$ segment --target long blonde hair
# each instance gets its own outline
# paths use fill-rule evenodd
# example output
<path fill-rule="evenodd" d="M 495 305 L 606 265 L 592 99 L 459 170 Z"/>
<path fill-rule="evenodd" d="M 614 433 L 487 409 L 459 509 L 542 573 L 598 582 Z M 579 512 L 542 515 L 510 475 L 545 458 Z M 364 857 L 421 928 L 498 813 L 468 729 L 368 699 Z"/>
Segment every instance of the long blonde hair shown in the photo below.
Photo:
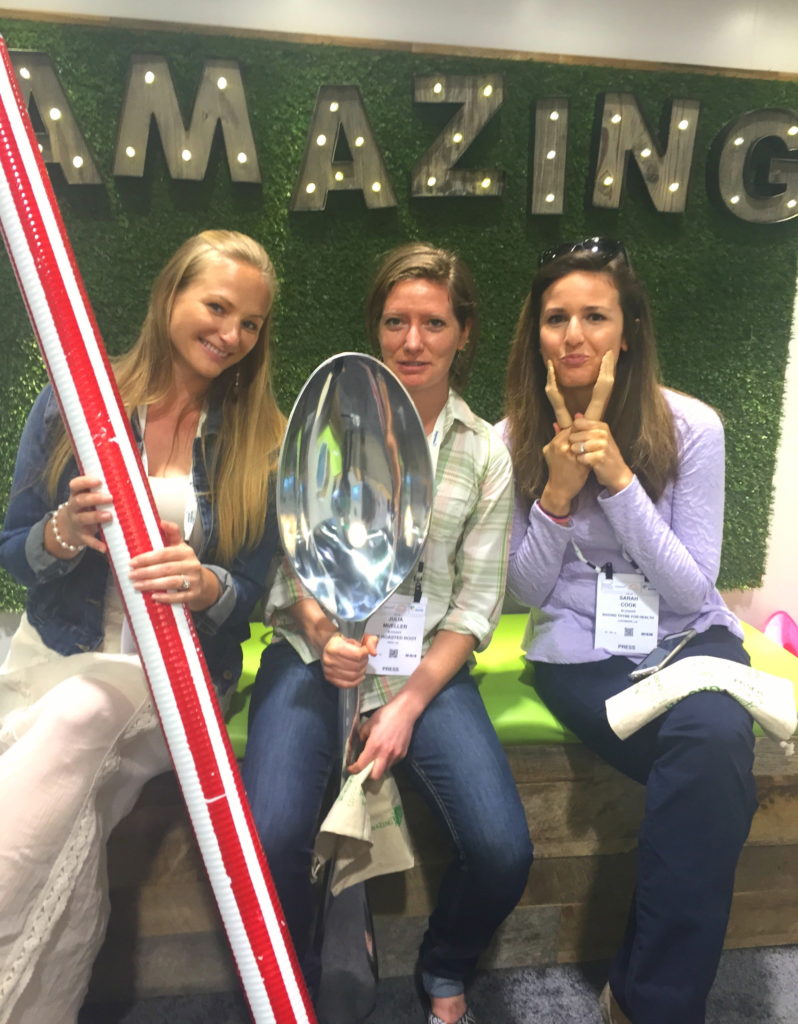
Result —
<path fill-rule="evenodd" d="M 614 387 L 604 417 L 623 456 L 653 501 L 658 499 L 668 482 L 676 477 L 678 466 L 677 444 L 672 414 L 662 392 L 652 315 L 644 286 L 622 255 L 609 259 L 589 251 L 571 251 L 546 263 L 537 271 L 519 318 L 508 362 L 505 411 L 508 421 L 508 442 L 512 454 L 518 492 L 531 500 L 540 497 L 549 476 L 542 448 L 553 438 L 553 411 L 545 393 L 546 369 L 540 351 L 540 317 L 544 292 L 557 280 L 576 271 L 608 275 L 617 289 L 623 314 L 623 330 L 628 349 L 619 353 Z"/>
<path fill-rule="evenodd" d="M 270 476 L 275 470 L 285 420 L 276 403 L 272 387 L 271 358 L 271 325 L 278 282 L 270 258 L 261 245 L 248 236 L 235 231 L 207 230 L 190 238 L 178 249 L 155 279 L 145 319 L 138 338 L 125 354 L 113 360 L 113 369 L 128 416 L 139 406 L 148 406 L 164 398 L 172 387 L 174 366 L 169 326 L 174 302 L 178 294 L 195 280 L 210 260 L 224 258 L 258 269 L 268 282 L 271 304 L 254 346 L 247 356 L 214 380 L 207 395 L 210 408 L 221 406 L 222 415 L 217 445 L 209 469 L 210 500 L 219 529 L 213 555 L 222 564 L 229 564 L 238 552 L 257 543 L 264 533 Z M 47 466 L 46 482 L 54 498 L 61 474 L 73 453 L 65 429 Z"/>

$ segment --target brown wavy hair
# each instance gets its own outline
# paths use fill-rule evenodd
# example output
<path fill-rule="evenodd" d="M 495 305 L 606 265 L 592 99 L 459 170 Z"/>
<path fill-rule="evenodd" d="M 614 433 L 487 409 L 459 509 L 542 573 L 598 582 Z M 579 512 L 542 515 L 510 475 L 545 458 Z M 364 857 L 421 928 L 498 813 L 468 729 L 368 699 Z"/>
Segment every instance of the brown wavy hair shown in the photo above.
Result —
<path fill-rule="evenodd" d="M 158 275 L 152 287 L 148 310 L 137 340 L 125 354 L 113 360 L 112 367 L 128 416 L 139 406 L 149 406 L 165 398 L 173 383 L 173 355 L 169 326 L 175 299 L 205 269 L 209 261 L 222 258 L 256 268 L 267 281 L 272 302 L 251 352 L 213 381 L 208 392 L 208 404 L 222 408 L 221 424 L 215 456 L 209 464 L 210 499 L 219 526 L 214 557 L 228 565 L 239 551 L 256 544 L 263 535 L 271 474 L 275 469 L 285 424 L 272 390 L 271 333 L 274 304 L 278 286 L 274 268 L 263 246 L 248 236 L 235 231 L 208 230 L 191 237 L 178 249 Z M 73 451 L 63 426 L 46 471 L 46 482 L 54 498 L 58 481 Z"/>
<path fill-rule="evenodd" d="M 562 255 L 544 264 L 537 272 L 520 313 L 508 362 L 505 407 L 508 435 L 519 493 L 533 500 L 540 496 L 549 477 L 542 449 L 553 437 L 553 411 L 545 393 L 547 370 L 541 355 L 539 330 L 543 296 L 552 283 L 576 271 L 607 274 L 618 291 L 623 317 L 623 332 L 628 348 L 619 353 L 612 394 L 604 417 L 625 460 L 652 499 L 656 501 L 669 481 L 675 478 L 678 467 L 677 444 L 672 414 L 663 394 L 650 303 L 644 287 L 622 253 L 610 259 L 596 253 L 581 250 Z"/>
<path fill-rule="evenodd" d="M 391 250 L 382 257 L 366 299 L 365 308 L 366 329 L 375 354 L 380 356 L 379 327 L 385 302 L 392 288 L 405 280 L 418 279 L 428 280 L 446 285 L 455 317 L 462 330 L 469 326 L 468 342 L 464 349 L 457 352 L 450 368 L 449 385 L 460 394 L 465 390 L 476 351 L 479 335 L 478 301 L 476 285 L 470 270 L 460 256 L 451 251 L 438 248 L 423 242 L 411 242 Z"/>

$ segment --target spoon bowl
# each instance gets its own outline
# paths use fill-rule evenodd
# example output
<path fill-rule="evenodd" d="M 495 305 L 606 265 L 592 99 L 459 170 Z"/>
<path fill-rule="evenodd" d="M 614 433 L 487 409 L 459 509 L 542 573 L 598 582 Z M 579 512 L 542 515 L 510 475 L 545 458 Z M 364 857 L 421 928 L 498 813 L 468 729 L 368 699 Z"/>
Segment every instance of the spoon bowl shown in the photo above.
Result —
<path fill-rule="evenodd" d="M 283 544 L 301 581 L 329 615 L 335 619 L 344 634 L 360 639 L 367 620 L 406 578 L 418 560 L 428 529 L 433 493 L 433 478 L 429 449 L 417 411 L 403 385 L 380 361 L 366 354 L 344 353 L 323 362 L 308 379 L 292 410 L 281 452 L 278 475 L 277 509 Z"/>

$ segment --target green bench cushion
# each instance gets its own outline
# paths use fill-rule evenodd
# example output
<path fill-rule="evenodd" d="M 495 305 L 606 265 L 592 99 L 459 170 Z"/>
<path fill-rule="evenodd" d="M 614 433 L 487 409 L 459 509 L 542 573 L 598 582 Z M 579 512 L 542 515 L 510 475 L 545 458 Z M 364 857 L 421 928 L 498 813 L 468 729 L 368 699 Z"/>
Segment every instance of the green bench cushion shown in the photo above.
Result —
<path fill-rule="evenodd" d="M 530 682 L 533 673 L 524 658 L 521 646 L 527 617 L 524 613 L 503 614 L 488 649 L 477 655 L 474 676 L 480 687 L 480 692 L 500 740 L 504 745 L 567 742 L 576 742 L 575 737 L 559 723 L 540 700 Z M 242 757 L 246 746 L 247 718 L 249 697 L 263 650 L 271 635 L 271 630 L 261 624 L 252 623 L 250 640 L 243 645 L 243 671 L 228 713 L 228 730 L 236 755 Z M 798 701 L 798 659 L 758 630 L 744 623 L 745 645 L 755 668 L 792 680 Z"/>
<path fill-rule="evenodd" d="M 576 737 L 559 722 L 542 702 L 532 684 L 535 672 L 524 657 L 522 642 L 528 616 L 524 613 L 505 614 L 501 618 L 487 649 L 477 655 L 473 675 L 479 684 L 480 692 L 491 720 L 503 745 L 547 743 L 577 742 Z"/>
<path fill-rule="evenodd" d="M 498 735 L 504 745 L 559 742 L 575 742 L 576 738 L 557 720 L 540 700 L 532 685 L 533 673 L 523 657 L 522 646 L 527 614 L 503 614 L 488 649 L 478 656 L 474 675 L 480 684 L 480 691 Z M 743 622 L 744 645 L 755 668 L 791 680 L 798 703 L 798 659 L 754 627 Z M 762 731 L 756 726 L 757 735 Z"/>
<path fill-rule="evenodd" d="M 250 639 L 242 645 L 243 664 L 240 678 L 227 710 L 226 718 L 228 733 L 236 758 L 243 758 L 246 746 L 249 703 L 252 688 L 260 663 L 261 655 L 271 639 L 272 629 L 261 623 L 250 623 Z"/>

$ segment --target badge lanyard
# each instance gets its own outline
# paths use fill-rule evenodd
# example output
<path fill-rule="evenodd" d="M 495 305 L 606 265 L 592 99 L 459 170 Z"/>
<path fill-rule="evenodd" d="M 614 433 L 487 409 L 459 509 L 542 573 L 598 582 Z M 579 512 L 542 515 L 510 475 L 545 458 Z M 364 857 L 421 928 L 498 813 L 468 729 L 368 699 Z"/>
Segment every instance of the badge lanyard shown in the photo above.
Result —
<path fill-rule="evenodd" d="M 611 561 L 607 561 L 604 565 L 600 567 L 586 557 L 577 544 L 575 540 L 571 539 L 571 544 L 578 559 L 591 568 L 597 573 L 604 573 L 607 578 L 611 580 L 613 577 L 613 567 Z"/>
<path fill-rule="evenodd" d="M 573 540 L 572 545 L 578 558 L 597 573 L 594 630 L 594 647 L 604 649 L 615 655 L 634 656 L 647 654 L 656 644 L 658 631 L 659 593 L 641 572 L 627 573 L 614 573 L 611 561 L 600 567 L 586 558 Z M 624 557 L 637 569 L 635 563 L 624 550 Z"/>
<path fill-rule="evenodd" d="M 446 406 L 445 405 L 438 416 L 435 424 L 431 433 L 427 438 L 429 447 L 432 466 L 433 480 L 436 474 L 439 454 L 443 438 L 445 419 Z"/>
<path fill-rule="evenodd" d="M 443 437 L 446 407 L 445 405 L 437 417 L 435 425 L 427 440 L 429 447 L 432 467 L 433 481 L 435 480 L 439 455 Z M 414 576 L 414 585 L 413 602 L 417 604 L 422 601 L 424 562 L 422 557 L 418 562 Z"/>
<path fill-rule="evenodd" d="M 425 629 L 427 599 L 423 595 L 423 582 L 424 564 L 423 559 L 418 562 L 414 575 L 412 600 L 408 595 L 393 594 L 370 619 L 365 630 L 379 637 L 376 657 L 369 659 L 368 671 L 375 674 L 388 675 L 410 675 L 420 663 Z M 443 436 L 446 406 L 438 415 L 428 441 L 434 479 Z"/>

